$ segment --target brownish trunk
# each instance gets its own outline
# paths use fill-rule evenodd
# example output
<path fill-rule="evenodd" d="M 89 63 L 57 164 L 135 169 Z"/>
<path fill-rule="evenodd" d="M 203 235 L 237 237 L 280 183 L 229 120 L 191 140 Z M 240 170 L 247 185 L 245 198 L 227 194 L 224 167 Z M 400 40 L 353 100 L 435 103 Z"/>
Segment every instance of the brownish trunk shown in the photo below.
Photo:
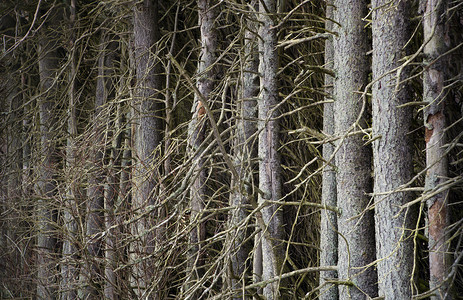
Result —
<path fill-rule="evenodd" d="M 153 261 L 147 258 L 154 253 L 157 241 L 153 228 L 157 221 L 156 211 L 147 213 L 148 208 L 158 203 L 156 189 L 159 172 L 155 166 L 157 157 L 155 153 L 161 139 L 161 121 L 158 108 L 159 91 L 161 87 L 159 75 L 159 63 L 155 57 L 156 45 L 159 38 L 158 17 L 158 0 L 145 0 L 134 7 L 134 54 L 137 79 L 134 98 L 134 148 L 133 191 L 132 208 L 134 212 L 143 216 L 133 225 L 132 234 L 136 239 L 132 246 L 132 252 L 134 264 L 132 269 L 133 275 L 133 284 L 138 297 L 151 299 L 158 297 L 150 288 L 152 277 L 156 275 Z"/>
<path fill-rule="evenodd" d="M 447 0 L 422 0 L 421 6 L 425 9 L 423 19 L 424 43 L 425 41 L 424 54 L 423 99 L 427 104 L 424 111 L 426 151 L 426 179 L 424 196 L 435 191 L 438 187 L 446 181 L 448 174 L 448 165 L 445 145 L 447 140 L 445 134 L 446 120 L 444 112 L 447 92 L 444 88 L 445 80 L 449 77 L 447 73 L 449 68 L 445 54 L 448 48 L 446 44 L 445 20 L 447 5 Z M 449 292 L 449 282 L 447 277 L 450 271 L 450 261 L 448 236 L 446 232 L 450 224 L 448 204 L 448 190 L 427 198 L 428 214 L 428 237 L 430 276 L 430 288 L 434 294 L 433 299 L 451 299 Z"/>

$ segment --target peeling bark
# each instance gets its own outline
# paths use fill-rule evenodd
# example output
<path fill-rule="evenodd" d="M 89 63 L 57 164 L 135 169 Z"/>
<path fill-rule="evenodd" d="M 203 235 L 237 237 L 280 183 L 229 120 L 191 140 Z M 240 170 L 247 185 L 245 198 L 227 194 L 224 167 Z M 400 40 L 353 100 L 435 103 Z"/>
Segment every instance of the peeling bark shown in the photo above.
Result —
<path fill-rule="evenodd" d="M 426 151 L 426 176 L 424 197 L 428 193 L 433 192 L 438 186 L 446 181 L 448 174 L 448 165 L 445 145 L 447 141 L 445 133 L 446 121 L 444 110 L 447 92 L 444 88 L 444 82 L 447 76 L 448 68 L 447 57 L 443 56 L 447 49 L 446 40 L 445 15 L 447 4 L 447 0 L 421 0 L 421 7 L 425 8 L 423 19 L 423 28 L 425 45 L 424 50 L 425 59 L 423 63 L 425 67 L 423 75 L 423 99 L 427 104 L 424 111 Z M 432 299 L 451 299 L 449 292 L 449 284 L 446 280 L 450 270 L 449 242 L 446 230 L 450 224 L 449 213 L 447 205 L 448 190 L 427 199 L 428 213 L 428 236 L 430 279 L 430 289 L 435 290 Z"/>

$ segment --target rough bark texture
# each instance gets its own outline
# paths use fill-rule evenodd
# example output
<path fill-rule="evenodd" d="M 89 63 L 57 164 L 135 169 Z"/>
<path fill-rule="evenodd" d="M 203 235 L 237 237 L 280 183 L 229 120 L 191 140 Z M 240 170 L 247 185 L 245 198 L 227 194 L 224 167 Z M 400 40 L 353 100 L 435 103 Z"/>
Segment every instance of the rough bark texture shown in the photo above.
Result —
<path fill-rule="evenodd" d="M 373 267 L 363 268 L 375 260 L 375 243 L 374 220 L 373 212 L 367 209 L 369 198 L 366 194 L 371 192 L 371 151 L 364 144 L 361 133 L 336 141 L 341 144 L 336 156 L 337 174 L 337 204 L 341 212 L 338 218 L 338 231 L 342 237 L 338 243 L 338 269 L 339 279 L 343 281 L 351 281 L 354 285 L 339 285 L 339 299 L 365 299 L 365 295 L 372 297 L 377 296 L 377 276 Z M 367 83 L 369 66 L 366 54 L 368 50 L 367 43 L 367 35 L 363 18 L 367 13 L 367 1 L 335 0 L 335 20 L 341 25 L 336 27 L 337 35 L 334 39 L 334 67 L 336 74 L 334 85 L 334 108 L 335 132 L 337 136 L 344 137 L 348 132 L 357 131 L 367 127 L 362 108 L 367 97 L 362 97 L 363 90 Z"/>
<path fill-rule="evenodd" d="M 248 217 L 250 206 L 250 197 L 253 197 L 251 188 L 249 183 L 253 182 L 253 176 L 255 163 L 257 152 L 257 144 L 255 136 L 257 128 L 256 120 L 257 114 L 257 102 L 256 98 L 259 92 L 259 85 L 258 66 L 259 62 L 257 44 L 257 38 L 256 34 L 257 26 L 256 20 L 251 17 L 247 22 L 248 29 L 245 33 L 245 39 L 243 63 L 243 73 L 241 74 L 242 86 L 242 98 L 239 100 L 236 127 L 236 133 L 234 149 L 234 161 L 235 167 L 239 175 L 239 180 L 234 178 L 232 183 L 233 187 L 230 199 L 230 205 L 233 209 L 230 216 L 230 228 L 237 228 L 232 231 L 231 240 L 231 264 L 227 277 L 230 288 L 234 289 L 238 289 L 246 283 L 246 278 L 250 273 L 248 269 L 249 263 L 246 263 L 250 254 L 251 248 L 249 242 L 244 242 L 249 236 L 248 224 L 243 221 Z M 241 292 L 234 299 L 247 298 Z M 253 0 L 250 5 L 257 9 L 257 1 Z"/>
<path fill-rule="evenodd" d="M 412 118 L 410 108 L 406 107 L 398 108 L 399 105 L 409 102 L 411 93 L 409 87 L 405 84 L 396 87 L 397 73 L 391 71 L 400 65 L 399 60 L 405 56 L 403 49 L 410 36 L 408 23 L 411 1 L 374 0 L 372 4 L 373 12 L 372 32 L 373 36 L 373 78 L 375 82 L 373 86 L 373 136 L 378 139 L 373 142 L 374 170 L 375 216 L 376 244 L 378 264 L 379 295 L 389 299 L 411 299 L 412 295 L 411 282 L 414 259 L 413 242 L 410 229 L 414 227 L 412 210 L 400 210 L 400 206 L 411 200 L 410 193 L 404 192 L 391 192 L 411 179 L 412 166 L 411 161 L 411 142 L 408 135 Z M 400 80 L 409 77 L 405 68 L 400 74 Z M 378 193 L 388 193 L 383 196 Z"/>
<path fill-rule="evenodd" d="M 337 217 L 336 212 L 324 208 L 321 212 L 320 254 L 320 266 L 333 266 L 337 265 L 338 259 L 338 248 Z M 335 163 L 334 159 L 323 169 L 322 186 L 322 205 L 336 207 L 337 203 Z M 320 300 L 338 300 L 338 290 L 337 286 L 328 283 L 329 279 L 337 279 L 337 271 L 321 271 L 319 285 L 327 284 L 322 289 L 319 296 Z M 330 136 L 334 135 L 334 103 L 325 103 L 323 114 L 323 130 L 326 135 Z M 325 67 L 329 69 L 333 69 L 334 52 L 333 37 L 331 37 L 325 41 Z M 326 100 L 332 100 L 334 79 L 330 74 L 325 74 L 325 84 Z M 332 22 L 328 20 L 333 18 L 333 1 L 327 1 L 326 6 L 326 30 L 331 31 L 333 26 Z M 334 150 L 334 145 L 326 142 L 323 146 L 323 158 L 328 162 L 332 155 Z"/>
<path fill-rule="evenodd" d="M 197 223 L 202 216 L 202 212 L 206 199 L 206 187 L 205 185 L 206 175 L 204 163 L 203 143 L 205 138 L 205 110 L 201 101 L 196 94 L 192 109 L 192 119 L 189 124 L 188 141 L 190 156 L 194 157 L 193 162 L 195 170 L 194 175 L 194 181 L 191 186 L 190 191 L 190 206 L 191 212 L 190 219 L 190 223 L 196 223 L 193 229 L 190 233 L 189 242 L 189 257 L 187 263 L 187 283 L 185 287 L 186 291 L 191 288 L 202 275 L 203 271 L 202 267 L 203 263 L 202 242 L 205 238 L 205 222 Z M 208 102 L 211 97 L 211 93 L 217 83 L 217 67 L 216 63 L 218 46 L 217 34 L 215 22 L 218 12 L 217 3 L 213 0 L 198 0 L 198 15 L 201 38 L 201 48 L 200 59 L 198 67 L 198 77 L 197 86 L 199 91 Z"/>
<path fill-rule="evenodd" d="M 263 205 L 267 200 L 276 201 L 281 201 L 281 184 L 280 157 L 277 151 L 279 147 L 279 133 L 278 112 L 273 109 L 279 102 L 277 81 L 278 57 L 276 48 L 277 44 L 277 31 L 274 27 L 277 1 L 273 0 L 259 1 L 260 23 L 259 32 L 259 72 L 261 76 L 260 87 L 260 97 L 258 101 L 258 122 L 259 138 L 258 143 L 259 171 L 259 188 L 265 195 L 259 194 L 258 203 Z M 283 225 L 282 208 L 275 203 L 262 208 L 262 217 L 269 235 L 261 234 L 262 258 L 262 281 L 268 280 L 280 274 L 284 255 L 284 248 L 282 244 L 284 230 Z M 279 281 L 265 285 L 263 289 L 263 294 L 266 299 L 279 299 Z"/>
<path fill-rule="evenodd" d="M 132 233 L 136 240 L 133 244 L 132 253 L 134 265 L 132 270 L 135 290 L 138 297 L 152 299 L 157 296 L 148 290 L 153 274 L 154 266 L 152 260 L 146 258 L 154 252 L 156 243 L 155 233 L 150 230 L 156 222 L 156 212 L 146 213 L 148 206 L 156 204 L 156 178 L 158 174 L 155 165 L 155 150 L 160 142 L 160 129 L 161 121 L 157 107 L 158 91 L 160 90 L 159 65 L 154 55 L 156 49 L 155 45 L 159 38 L 158 17 L 158 0 L 145 0 L 134 7 L 134 50 L 136 70 L 136 84 L 134 104 L 134 114 L 135 130 L 134 139 L 135 143 L 133 156 L 135 160 L 133 175 L 133 209 L 137 214 L 144 215 L 133 226 Z"/>
<path fill-rule="evenodd" d="M 425 45 L 424 50 L 423 99 L 427 104 L 424 111 L 426 151 L 426 165 L 427 169 L 425 187 L 425 193 L 434 192 L 438 185 L 446 181 L 448 174 L 448 165 L 445 146 L 446 142 L 445 132 L 446 122 L 444 111 L 446 92 L 444 88 L 444 81 L 449 77 L 446 73 L 448 69 L 447 57 L 442 56 L 447 50 L 445 31 L 445 15 L 447 4 L 447 0 L 422 0 L 422 6 L 425 10 L 423 18 L 423 28 Z M 435 290 L 433 299 L 450 299 L 449 290 L 449 285 L 446 281 L 450 269 L 448 237 L 446 231 L 449 225 L 449 210 L 447 204 L 448 190 L 427 199 L 428 213 L 428 237 L 430 276 L 430 289 Z"/>

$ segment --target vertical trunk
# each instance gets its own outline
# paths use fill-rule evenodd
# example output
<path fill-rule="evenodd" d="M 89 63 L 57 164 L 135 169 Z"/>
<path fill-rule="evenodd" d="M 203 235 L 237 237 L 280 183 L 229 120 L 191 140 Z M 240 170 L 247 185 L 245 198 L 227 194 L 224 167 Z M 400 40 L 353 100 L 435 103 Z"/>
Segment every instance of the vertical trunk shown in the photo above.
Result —
<path fill-rule="evenodd" d="M 374 220 L 373 212 L 367 209 L 369 198 L 366 193 L 371 192 L 371 152 L 364 144 L 361 133 L 339 139 L 340 146 L 336 156 L 336 165 L 339 166 L 337 173 L 337 203 L 341 213 L 338 217 L 338 231 L 343 236 L 338 245 L 338 270 L 339 278 L 343 281 L 351 281 L 353 285 L 339 285 L 339 292 L 340 299 L 365 299 L 365 295 L 372 297 L 377 296 L 376 273 L 373 267 L 367 268 L 364 267 L 375 260 L 375 243 Z M 362 108 L 367 100 L 362 95 L 363 89 L 367 84 L 368 69 L 367 50 L 367 33 L 362 19 L 367 13 L 367 1 L 334 0 L 334 4 L 336 8 L 335 19 L 339 23 L 338 34 L 334 39 L 334 67 L 336 74 L 334 85 L 334 95 L 335 101 L 334 108 L 335 132 L 337 136 L 344 137 L 348 132 L 357 131 L 367 126 Z"/>
<path fill-rule="evenodd" d="M 203 273 L 203 255 L 202 242 L 205 238 L 205 223 L 198 220 L 202 218 L 202 211 L 206 202 L 206 172 L 204 162 L 205 162 L 202 144 L 205 138 L 205 110 L 199 96 L 195 95 L 192 111 L 192 119 L 189 125 L 188 140 L 190 156 L 193 156 L 194 171 L 194 179 L 190 189 L 190 207 L 191 211 L 190 222 L 193 228 L 190 233 L 189 240 L 189 247 L 187 265 L 187 281 L 184 289 L 188 295 Z M 217 71 L 217 66 L 214 66 L 217 58 L 217 35 L 215 22 L 218 12 L 216 0 L 198 0 L 198 15 L 201 38 L 201 49 L 198 66 L 198 77 L 197 86 L 199 91 L 208 102 L 211 97 L 211 93 L 216 85 Z"/>
<path fill-rule="evenodd" d="M 122 108 L 120 104 L 117 105 L 116 120 L 113 141 L 110 154 L 108 174 L 107 175 L 107 182 L 105 186 L 105 198 L 104 202 L 105 222 L 106 237 L 105 238 L 105 272 L 104 295 L 105 299 L 114 300 L 118 298 L 116 288 L 117 286 L 115 270 L 117 266 L 118 253 L 117 236 L 119 231 L 114 226 L 116 225 L 115 208 L 117 197 L 119 190 L 121 153 L 120 153 L 122 138 L 122 134 L 118 132 L 120 131 L 122 122 L 121 113 Z"/>
<path fill-rule="evenodd" d="M 37 260 L 37 299 L 56 299 L 56 273 L 55 269 L 56 263 L 56 256 L 55 252 L 56 242 L 55 230 L 56 218 L 53 205 L 53 199 L 56 193 L 56 185 L 55 181 L 57 160 L 55 146 L 56 129 L 55 96 L 54 94 L 56 86 L 54 82 L 57 76 L 58 62 L 58 56 L 53 38 L 45 35 L 40 38 L 39 45 L 39 60 L 40 90 L 44 93 L 42 98 L 39 103 L 40 131 L 41 136 L 40 140 L 42 160 L 42 164 L 37 188 L 39 196 L 37 213 L 38 211 Z"/>
<path fill-rule="evenodd" d="M 20 276 L 21 256 L 21 246 L 22 242 L 18 239 L 21 233 L 21 222 L 20 218 L 21 214 L 20 208 L 22 205 L 21 184 L 22 148 L 21 138 L 22 126 L 20 108 L 22 100 L 19 94 L 18 81 L 15 75 L 11 78 L 7 79 L 7 91 L 8 95 L 6 100 L 8 105 L 7 152 L 7 156 L 8 160 L 5 166 L 8 171 L 7 196 L 7 201 L 6 205 L 8 213 L 6 215 L 7 235 L 7 239 L 6 243 L 8 251 L 7 259 L 8 271 L 13 277 Z M 13 279 L 8 285 L 14 295 L 19 297 L 20 291 L 19 285 L 15 284 Z"/>
<path fill-rule="evenodd" d="M 259 138 L 258 142 L 259 172 L 259 187 L 263 194 L 259 194 L 258 203 L 262 205 L 269 201 L 280 201 L 281 196 L 280 158 L 277 151 L 279 147 L 279 123 L 277 118 L 279 114 L 274 108 L 279 102 L 277 81 L 278 57 L 276 48 L 277 44 L 277 31 L 275 27 L 277 0 L 264 0 L 259 2 L 260 22 L 259 32 L 259 72 L 261 76 L 260 85 L 260 96 L 258 102 L 258 120 Z M 262 262 L 262 280 L 264 281 L 279 275 L 281 271 L 284 256 L 283 237 L 283 227 L 282 208 L 275 204 L 269 204 L 262 209 L 262 217 L 268 234 L 261 234 Z M 279 281 L 265 285 L 263 289 L 263 294 L 266 299 L 279 299 Z"/>
<path fill-rule="evenodd" d="M 70 10 L 70 30 L 71 34 L 70 39 L 72 46 L 69 53 L 69 64 L 70 68 L 68 76 L 69 83 L 68 98 L 69 96 L 68 113 L 68 133 L 66 151 L 66 187 L 67 189 L 63 212 L 64 232 L 62 251 L 61 275 L 60 290 L 62 300 L 75 299 L 77 296 L 76 287 L 77 271 L 75 262 L 77 249 L 76 245 L 77 235 L 77 223 L 75 218 L 78 214 L 77 207 L 78 207 L 77 196 L 77 185 L 78 179 L 73 177 L 76 172 L 76 146 L 75 139 L 77 135 L 76 103 L 75 82 L 76 71 L 75 58 L 75 36 L 74 29 L 76 13 L 75 10 L 75 0 L 72 0 Z"/>
<path fill-rule="evenodd" d="M 236 290 L 246 283 L 246 278 L 249 274 L 246 263 L 251 250 L 249 243 L 245 241 L 249 236 L 248 224 L 242 222 L 247 218 L 250 205 L 250 199 L 253 195 L 249 183 L 253 182 L 253 176 L 257 151 L 256 144 L 254 136 L 256 132 L 257 128 L 255 120 L 257 116 L 257 98 L 259 91 L 259 84 L 258 67 L 259 61 L 256 32 L 257 30 L 257 22 L 250 16 L 255 16 L 252 11 L 246 24 L 247 28 L 244 39 L 244 50 L 243 73 L 241 74 L 242 90 L 242 97 L 238 105 L 234 151 L 234 161 L 235 167 L 239 175 L 238 179 L 234 178 L 232 185 L 232 192 L 230 196 L 230 205 L 232 209 L 229 221 L 229 227 L 234 229 L 229 236 L 231 248 L 230 265 L 227 276 L 228 284 L 230 288 Z M 258 9 L 257 1 L 253 0 L 250 5 L 254 10 Z M 245 296 L 237 293 L 235 299 L 245 298 Z"/>
<path fill-rule="evenodd" d="M 444 88 L 444 82 L 449 77 L 446 73 L 448 69 L 447 59 L 444 55 L 448 48 L 446 44 L 445 22 L 444 18 L 447 6 L 447 0 L 422 0 L 422 7 L 424 7 L 423 28 L 425 45 L 424 52 L 423 95 L 423 100 L 428 103 L 424 111 L 426 151 L 426 164 L 427 170 L 426 175 L 425 194 L 435 191 L 437 186 L 445 182 L 448 175 L 448 166 L 445 146 L 446 142 L 445 131 L 446 121 L 444 112 L 446 92 Z M 447 204 L 448 190 L 427 199 L 428 213 L 428 222 L 430 281 L 430 289 L 435 290 L 433 299 L 450 299 L 449 295 L 445 296 L 449 291 L 449 284 L 446 280 L 450 270 L 449 252 L 446 231 L 449 225 L 449 210 Z"/>
<path fill-rule="evenodd" d="M 410 180 L 412 171 L 411 150 L 411 142 L 408 135 L 411 123 L 411 110 L 407 107 L 397 107 L 403 104 L 409 102 L 411 93 L 407 84 L 396 85 L 398 74 L 392 70 L 400 65 L 400 60 L 405 56 L 404 48 L 410 36 L 408 23 L 411 1 L 374 0 L 372 4 L 373 10 L 372 33 L 373 37 L 373 100 L 373 136 L 378 138 L 373 144 L 374 169 L 375 216 L 376 244 L 378 267 L 379 295 L 391 299 L 411 299 L 412 295 L 411 281 L 414 259 L 413 242 L 410 236 L 413 225 L 413 214 L 411 210 L 400 210 L 400 206 L 410 201 L 410 193 L 393 191 Z M 399 81 L 407 77 L 407 71 L 405 68 L 400 74 Z"/>
<path fill-rule="evenodd" d="M 119 189 L 120 155 L 120 151 L 122 139 L 122 135 L 119 131 L 121 127 L 122 120 L 121 113 L 121 104 L 116 104 L 116 112 L 115 123 L 108 121 L 111 125 L 114 125 L 114 130 L 112 130 L 112 143 L 109 156 L 109 168 L 107 168 L 106 181 L 104 191 L 104 228 L 106 232 L 104 252 L 105 260 L 104 272 L 105 276 L 104 289 L 104 298 L 112 300 L 117 299 L 116 287 L 117 287 L 115 270 L 117 262 L 117 251 L 116 247 L 117 229 L 112 227 L 115 225 L 115 207 L 117 195 Z M 106 82 L 105 85 L 108 92 L 114 89 L 113 83 L 115 74 L 114 65 L 118 43 L 111 39 L 115 37 L 110 34 L 104 60 L 105 78 Z"/>
<path fill-rule="evenodd" d="M 338 258 L 337 216 L 335 212 L 324 208 L 321 212 L 320 255 L 320 266 L 337 266 Z M 334 207 L 337 205 L 336 176 L 334 165 L 336 161 L 332 160 L 323 170 L 322 185 L 322 205 Z M 324 271 L 320 273 L 320 287 L 324 284 L 329 284 L 321 290 L 319 296 L 320 300 L 338 300 L 338 290 L 336 286 L 328 283 L 329 279 L 337 279 L 337 271 Z M 323 130 L 329 137 L 334 135 L 334 103 L 325 103 L 323 115 Z M 325 67 L 332 70 L 334 57 L 333 36 L 325 41 Z M 334 78 L 329 74 L 325 74 L 325 100 L 332 100 Z M 329 20 L 333 18 L 333 1 L 331 0 L 326 2 L 326 21 L 325 26 L 327 31 L 332 31 L 333 23 Z M 328 142 L 323 145 L 323 159 L 328 162 L 332 155 L 334 150 L 334 145 Z"/>
<path fill-rule="evenodd" d="M 132 233 L 137 240 L 133 245 L 134 261 L 138 261 L 133 265 L 133 278 L 137 295 L 144 298 L 155 298 L 148 289 L 150 285 L 151 277 L 155 275 L 152 261 L 146 258 L 154 253 L 156 242 L 156 236 L 151 229 L 155 224 L 156 217 L 154 212 L 146 213 L 147 206 L 156 204 L 155 190 L 158 173 L 154 166 L 156 162 L 155 150 L 160 143 L 160 136 L 161 122 L 159 116 L 157 101 L 158 93 L 160 89 L 159 64 L 153 54 L 156 49 L 155 45 L 159 39 L 158 16 L 158 0 L 145 0 L 135 6 L 134 17 L 134 34 L 136 74 L 137 82 L 135 92 L 134 108 L 135 132 L 134 158 L 135 160 L 133 182 L 133 210 L 140 214 L 146 214 L 134 224 Z"/>
<path fill-rule="evenodd" d="M 56 151 L 56 121 L 57 77 L 57 71 L 59 67 L 59 62 L 57 50 L 57 35 L 50 33 L 55 31 L 59 26 L 60 17 L 57 13 L 61 10 L 56 9 L 48 16 L 47 27 L 43 27 L 38 46 L 39 65 L 40 87 L 42 94 L 39 104 L 40 132 L 41 136 L 41 162 L 39 178 L 37 186 L 39 197 L 37 211 L 38 215 L 37 258 L 37 299 L 56 299 L 56 269 L 57 259 L 55 251 L 57 239 L 55 234 L 56 228 L 56 218 L 54 200 L 57 188 L 56 183 L 57 154 Z"/>
<path fill-rule="evenodd" d="M 101 32 L 100 55 L 98 59 L 98 73 L 93 121 L 94 145 L 92 151 L 92 173 L 89 182 L 87 210 L 87 226 L 86 230 L 88 255 L 87 260 L 88 265 L 87 272 L 87 284 L 85 297 L 96 297 L 100 293 L 99 288 L 102 283 L 102 271 L 101 260 L 103 256 L 103 241 L 100 235 L 104 231 L 105 215 L 104 217 L 105 187 L 106 175 L 104 169 L 105 152 L 107 147 L 105 142 L 106 128 L 105 124 L 108 120 L 106 108 L 107 103 L 113 89 L 112 84 L 112 78 L 114 54 L 114 50 L 118 44 L 109 40 L 110 35 L 105 32 Z"/>

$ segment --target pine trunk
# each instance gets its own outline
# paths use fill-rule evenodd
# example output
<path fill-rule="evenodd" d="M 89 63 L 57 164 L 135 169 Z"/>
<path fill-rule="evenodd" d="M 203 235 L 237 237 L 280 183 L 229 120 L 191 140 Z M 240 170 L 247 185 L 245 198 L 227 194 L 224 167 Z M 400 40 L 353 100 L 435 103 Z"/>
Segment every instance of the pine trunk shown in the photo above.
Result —
<path fill-rule="evenodd" d="M 362 96 L 363 89 L 367 84 L 369 66 L 366 54 L 368 50 L 367 43 L 367 34 L 363 19 L 367 13 L 367 1 L 334 0 L 334 4 L 336 8 L 335 19 L 339 23 L 338 34 L 334 39 L 334 67 L 336 74 L 334 85 L 334 94 L 335 102 L 334 106 L 335 134 L 342 139 L 337 141 L 339 148 L 336 154 L 337 176 L 337 203 L 341 212 L 338 218 L 338 232 L 343 237 L 338 244 L 338 272 L 340 281 L 350 281 L 354 285 L 339 285 L 339 299 L 365 299 L 365 295 L 372 297 L 377 296 L 377 279 L 374 267 L 364 268 L 375 260 L 375 243 L 374 220 L 373 212 L 368 209 L 369 198 L 366 194 L 371 192 L 371 152 L 364 144 L 361 133 L 346 135 L 354 131 L 359 131 L 367 127 L 365 116 L 366 96 Z"/>
<path fill-rule="evenodd" d="M 252 190 L 250 185 L 253 181 L 257 151 L 257 145 L 255 135 L 257 128 L 255 120 L 257 116 L 257 98 L 259 91 L 259 84 L 258 67 L 259 61 L 257 39 L 256 33 L 257 29 L 257 22 L 251 17 L 255 14 L 251 10 L 246 27 L 249 29 L 245 31 L 244 42 L 244 50 L 243 73 L 241 74 L 242 90 L 241 98 L 237 104 L 237 116 L 234 146 L 234 163 L 236 171 L 239 175 L 238 179 L 233 178 L 232 187 L 232 192 L 230 196 L 230 206 L 232 209 L 229 221 L 229 227 L 234 228 L 229 237 L 229 243 L 231 247 L 230 266 L 228 270 L 227 278 L 229 287 L 234 290 L 239 290 L 246 283 L 249 276 L 249 264 L 246 263 L 250 254 L 252 244 L 246 241 L 249 237 L 249 224 L 244 221 L 249 216 L 250 202 L 250 198 L 253 197 Z M 247 297 L 243 292 L 235 293 L 234 299 L 243 299 Z M 258 9 L 257 1 L 255 0 L 249 4 L 256 10 Z"/>
<path fill-rule="evenodd" d="M 376 246 L 378 264 L 377 268 L 379 287 L 379 295 L 388 299 L 411 299 L 413 294 L 411 284 L 414 260 L 413 241 L 410 236 L 414 227 L 414 215 L 411 209 L 400 210 L 400 206 L 411 201 L 411 194 L 407 192 L 400 192 L 394 191 L 410 180 L 413 170 L 411 156 L 411 142 L 409 136 L 412 116 L 410 107 L 398 107 L 409 101 L 412 94 L 407 83 L 395 84 L 409 77 L 406 69 L 402 69 L 399 75 L 395 70 L 401 63 L 401 59 L 406 55 L 404 48 L 409 38 L 410 1 L 373 0 L 372 4 L 373 10 L 372 30 L 373 40 L 373 93 L 372 97 L 373 119 L 373 137 L 378 139 L 373 142 Z"/>
<path fill-rule="evenodd" d="M 266 201 L 282 201 L 280 159 L 278 149 L 280 144 L 279 135 L 279 123 L 277 118 L 279 113 L 274 107 L 279 103 L 278 88 L 278 78 L 277 74 L 278 68 L 277 39 L 276 18 L 277 0 L 265 0 L 259 2 L 260 24 L 258 32 L 259 36 L 259 50 L 260 96 L 258 100 L 258 128 L 259 132 L 258 145 L 259 169 L 259 187 L 263 194 L 259 194 L 258 203 L 267 205 L 262 209 L 262 217 L 266 232 L 261 233 L 262 271 L 262 282 L 279 275 L 282 271 L 282 265 L 284 257 L 283 235 L 284 231 L 282 208 L 277 204 L 270 204 Z M 263 294 L 266 299 L 278 299 L 280 295 L 279 290 L 280 281 L 277 281 L 266 285 L 263 289 Z"/>
<path fill-rule="evenodd" d="M 423 20 L 423 29 L 425 45 L 424 50 L 423 100 L 427 103 L 424 112 L 426 151 L 426 166 L 425 195 L 433 192 L 448 179 L 448 165 L 445 145 L 447 142 L 445 132 L 446 123 L 445 110 L 446 95 L 448 91 L 444 89 L 445 82 L 449 77 L 447 73 L 449 68 L 445 54 L 448 49 L 446 38 L 445 20 L 447 5 L 447 0 L 422 0 L 422 6 L 425 10 Z M 450 261 L 448 236 L 446 232 L 450 224 L 448 202 L 448 190 L 427 198 L 428 214 L 428 237 L 430 276 L 430 288 L 434 294 L 433 299 L 451 299 L 449 292 L 449 284 L 446 280 L 450 270 Z"/>
<path fill-rule="evenodd" d="M 56 48 L 56 36 L 51 36 L 45 31 L 39 40 L 38 52 L 39 60 L 40 89 L 43 94 L 39 102 L 41 160 L 42 164 L 40 168 L 39 181 L 37 185 L 37 190 L 39 197 L 37 211 L 38 215 L 37 258 L 37 298 L 41 300 L 44 299 L 57 299 L 57 287 L 56 272 L 57 256 L 55 252 L 57 245 L 57 238 L 55 234 L 56 226 L 56 215 L 55 211 L 54 200 L 57 190 L 56 184 L 57 166 L 58 162 L 56 150 L 56 105 L 57 75 L 59 67 L 59 63 L 58 54 Z M 54 26 L 59 26 L 57 12 L 53 11 L 48 22 L 48 30 Z"/>
<path fill-rule="evenodd" d="M 77 136 L 76 102 L 75 81 L 76 72 L 75 53 L 75 47 L 70 49 L 69 58 L 69 65 L 70 69 L 68 75 L 69 88 L 68 93 L 69 100 L 68 109 L 68 132 L 66 150 L 66 196 L 64 205 L 64 209 L 62 213 L 65 232 L 63 239 L 61 271 L 60 296 L 60 300 L 71 300 L 76 299 L 77 295 L 78 271 L 76 262 L 77 244 L 76 246 L 77 236 L 77 224 L 76 219 L 78 215 L 78 179 L 76 173 L 78 175 L 76 157 L 76 144 L 75 140 Z M 73 46 L 75 46 L 75 35 L 74 29 L 75 21 L 75 1 L 72 0 L 69 23 L 71 35 L 70 39 Z"/>
<path fill-rule="evenodd" d="M 156 182 L 159 175 L 155 165 L 157 157 L 155 149 L 160 145 L 161 120 L 158 109 L 158 93 L 161 87 L 159 75 L 159 64 L 155 56 L 156 44 L 159 38 L 158 17 L 158 0 L 145 0 L 134 7 L 134 52 L 136 72 L 136 82 L 134 100 L 134 149 L 133 190 L 132 209 L 142 217 L 132 226 L 132 234 L 136 240 L 132 246 L 132 256 L 134 264 L 132 269 L 135 291 L 140 298 L 153 299 L 157 296 L 149 289 L 154 272 L 154 264 L 152 260 L 147 258 L 154 253 L 157 241 L 153 229 L 157 221 L 156 211 L 148 212 L 149 207 L 155 205 L 157 201 Z"/>
<path fill-rule="evenodd" d="M 320 266 L 336 266 L 338 261 L 338 245 L 337 222 L 337 213 L 331 210 L 326 208 L 321 211 L 320 255 Z M 326 142 L 323 146 L 323 158 L 327 164 L 323 170 L 322 181 L 322 205 L 329 207 L 336 207 L 337 203 L 335 160 L 330 160 L 334 150 L 334 145 L 330 142 Z M 335 280 L 338 276 L 337 271 L 321 271 L 319 284 L 322 288 L 319 295 L 320 300 L 338 300 L 338 290 L 337 286 L 329 283 L 330 280 Z M 325 103 L 323 114 L 323 131 L 330 139 L 334 134 L 334 103 Z M 325 41 L 325 68 L 332 70 L 334 66 L 334 54 L 333 35 Z M 332 75 L 326 73 L 325 78 L 325 100 L 333 100 L 333 88 L 334 80 Z M 331 20 L 334 14 L 333 1 L 331 0 L 326 2 L 326 31 L 332 31 L 333 25 Z"/>
<path fill-rule="evenodd" d="M 204 205 L 207 201 L 205 160 L 204 156 L 205 124 L 206 115 L 205 110 L 199 96 L 195 95 L 192 111 L 192 118 L 189 125 L 188 133 L 189 155 L 193 157 L 194 171 L 193 180 L 190 190 L 190 207 L 191 211 L 190 222 L 193 228 L 190 233 L 189 242 L 189 257 L 187 261 L 187 282 L 184 291 L 190 294 L 194 289 L 198 295 L 199 289 L 197 281 L 201 278 L 204 272 L 203 267 L 204 262 L 203 243 L 205 236 L 205 222 L 198 222 L 203 216 Z M 215 65 L 217 57 L 218 43 L 215 23 L 218 11 L 216 1 L 212 0 L 198 0 L 198 15 L 201 38 L 201 49 L 198 67 L 198 75 L 197 88 L 205 100 L 210 102 L 211 94 L 216 84 L 217 72 L 217 66 Z"/>

